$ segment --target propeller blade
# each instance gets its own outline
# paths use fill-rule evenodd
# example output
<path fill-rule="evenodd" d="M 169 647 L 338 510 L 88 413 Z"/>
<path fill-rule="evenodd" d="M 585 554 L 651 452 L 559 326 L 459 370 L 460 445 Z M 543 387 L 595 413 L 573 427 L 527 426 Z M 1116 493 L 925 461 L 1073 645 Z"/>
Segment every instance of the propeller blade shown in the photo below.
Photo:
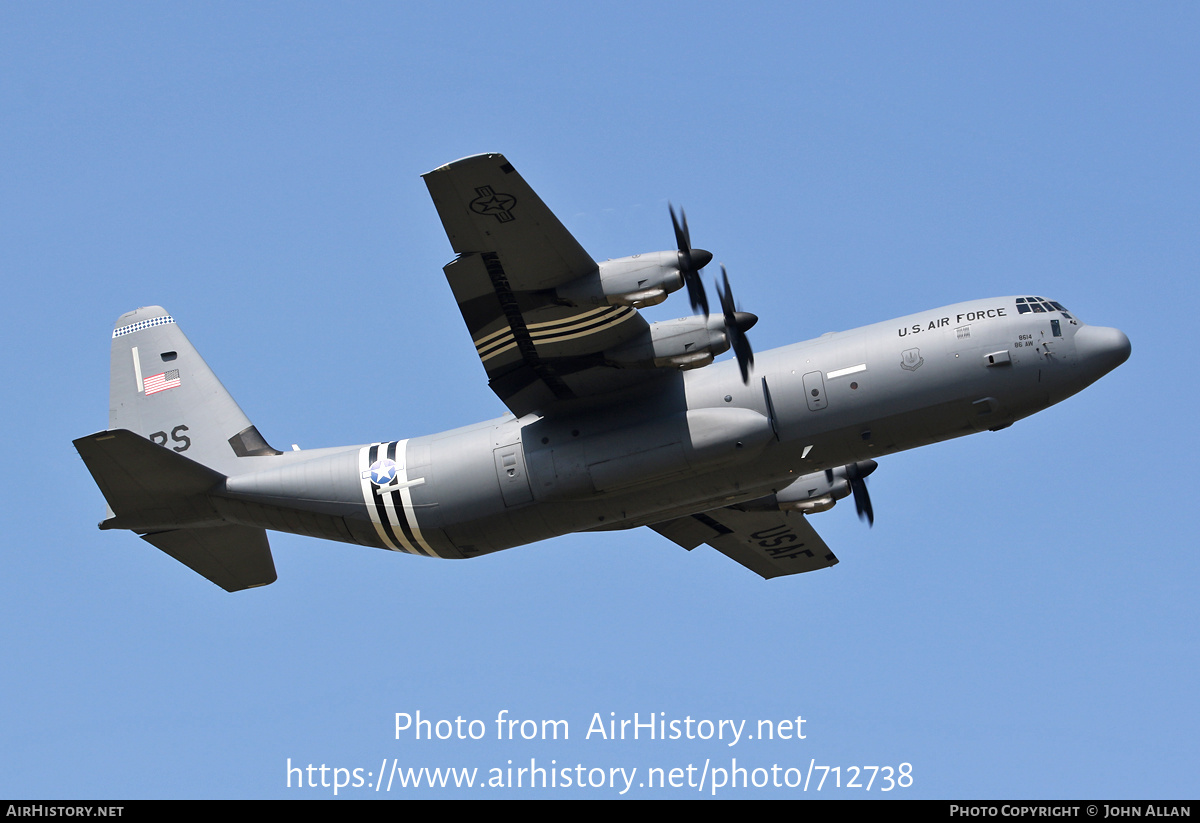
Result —
<path fill-rule="evenodd" d="M 692 249 L 685 211 L 681 209 L 681 220 L 677 218 L 672 206 L 669 202 L 669 208 L 679 253 L 679 269 L 688 290 L 689 298 L 693 310 L 700 309 L 706 318 L 709 314 L 709 306 L 705 289 L 699 271 L 712 260 L 712 254 L 704 249 Z"/>
<path fill-rule="evenodd" d="M 757 317 L 750 313 L 736 311 L 735 305 L 725 266 L 722 265 L 723 288 L 719 289 L 719 294 L 726 332 L 732 349 L 737 360 L 744 385 L 749 383 L 749 371 L 754 362 L 753 352 L 745 332 L 757 322 Z"/>
<path fill-rule="evenodd" d="M 851 487 L 855 503 L 856 511 L 860 519 L 866 519 L 870 527 L 873 526 L 874 519 L 873 510 L 869 495 L 866 486 L 865 481 L 860 479 L 852 482 Z"/>
<path fill-rule="evenodd" d="M 673 210 L 673 204 L 669 203 L 669 211 L 671 216 L 675 234 L 677 246 L 681 251 L 686 248 L 690 247 L 690 234 L 686 227 L 686 213 L 681 209 L 683 213 L 683 223 L 682 227 Z"/>
<path fill-rule="evenodd" d="M 860 519 L 867 519 L 869 526 L 873 526 L 874 519 L 873 510 L 866 484 L 865 478 L 875 470 L 878 464 L 873 459 L 846 465 L 846 472 L 854 499 L 856 511 Z"/>

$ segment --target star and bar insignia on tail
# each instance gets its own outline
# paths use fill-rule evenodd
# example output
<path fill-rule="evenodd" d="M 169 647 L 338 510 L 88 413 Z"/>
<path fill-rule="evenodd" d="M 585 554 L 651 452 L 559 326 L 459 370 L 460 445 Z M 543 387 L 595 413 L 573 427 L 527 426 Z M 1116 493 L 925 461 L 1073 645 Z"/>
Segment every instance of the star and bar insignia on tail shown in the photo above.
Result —
<path fill-rule="evenodd" d="M 499 222 L 503 223 L 515 219 L 511 212 L 512 208 L 516 203 L 516 198 L 508 194 L 494 192 L 491 186 L 482 186 L 475 189 L 478 197 L 469 204 L 472 211 L 482 215 L 494 216 Z"/>

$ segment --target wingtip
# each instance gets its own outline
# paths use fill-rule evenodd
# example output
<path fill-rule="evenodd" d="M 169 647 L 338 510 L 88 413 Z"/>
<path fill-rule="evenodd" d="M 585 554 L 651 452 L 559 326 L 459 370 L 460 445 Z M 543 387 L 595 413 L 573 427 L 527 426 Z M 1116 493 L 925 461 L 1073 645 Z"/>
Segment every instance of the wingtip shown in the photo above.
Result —
<path fill-rule="evenodd" d="M 429 171 L 421 175 L 422 179 L 433 174 L 472 163 L 498 160 L 505 165 L 507 161 L 503 154 L 494 152 L 484 153 L 469 155 L 444 164 Z"/>

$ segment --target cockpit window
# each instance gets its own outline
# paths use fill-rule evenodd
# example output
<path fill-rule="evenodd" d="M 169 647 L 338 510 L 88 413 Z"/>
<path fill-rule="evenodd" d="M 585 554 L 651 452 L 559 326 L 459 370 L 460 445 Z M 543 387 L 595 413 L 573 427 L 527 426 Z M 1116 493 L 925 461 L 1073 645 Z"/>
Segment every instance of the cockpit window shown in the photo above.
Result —
<path fill-rule="evenodd" d="M 1050 301 L 1051 305 L 1058 310 L 1068 319 L 1073 319 L 1066 309 L 1059 303 L 1054 301 Z"/>
<path fill-rule="evenodd" d="M 1022 314 L 1031 312 L 1036 313 L 1046 313 L 1056 311 L 1062 312 L 1063 316 L 1069 319 L 1073 319 L 1064 307 L 1059 303 L 1052 301 L 1048 301 L 1044 298 L 1040 297 L 1022 297 L 1016 299 L 1018 313 Z"/>

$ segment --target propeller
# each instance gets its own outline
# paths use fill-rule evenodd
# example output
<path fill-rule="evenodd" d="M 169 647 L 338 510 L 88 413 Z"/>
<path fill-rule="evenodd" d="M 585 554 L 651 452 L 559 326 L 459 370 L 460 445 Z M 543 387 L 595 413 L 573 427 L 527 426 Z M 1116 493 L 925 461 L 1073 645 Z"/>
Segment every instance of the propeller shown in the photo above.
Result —
<path fill-rule="evenodd" d="M 725 266 L 722 265 L 723 288 L 719 292 L 725 327 L 730 344 L 738 363 L 744 384 L 748 384 L 749 370 L 754 362 L 753 352 L 745 333 L 756 324 L 758 317 L 752 313 L 737 311 L 735 305 Z"/>
<path fill-rule="evenodd" d="M 873 460 L 867 460 L 849 464 L 845 467 L 846 475 L 851 487 L 857 513 L 860 519 L 867 519 L 869 526 L 873 526 L 873 510 L 866 485 L 865 478 L 875 470 L 878 464 Z"/>
<path fill-rule="evenodd" d="M 711 253 L 703 249 L 692 249 L 685 211 L 681 208 L 681 219 L 677 219 L 672 205 L 668 203 L 679 253 L 679 269 L 687 287 L 692 309 L 701 309 L 706 318 L 709 314 L 708 300 L 699 272 L 714 258 Z"/>

